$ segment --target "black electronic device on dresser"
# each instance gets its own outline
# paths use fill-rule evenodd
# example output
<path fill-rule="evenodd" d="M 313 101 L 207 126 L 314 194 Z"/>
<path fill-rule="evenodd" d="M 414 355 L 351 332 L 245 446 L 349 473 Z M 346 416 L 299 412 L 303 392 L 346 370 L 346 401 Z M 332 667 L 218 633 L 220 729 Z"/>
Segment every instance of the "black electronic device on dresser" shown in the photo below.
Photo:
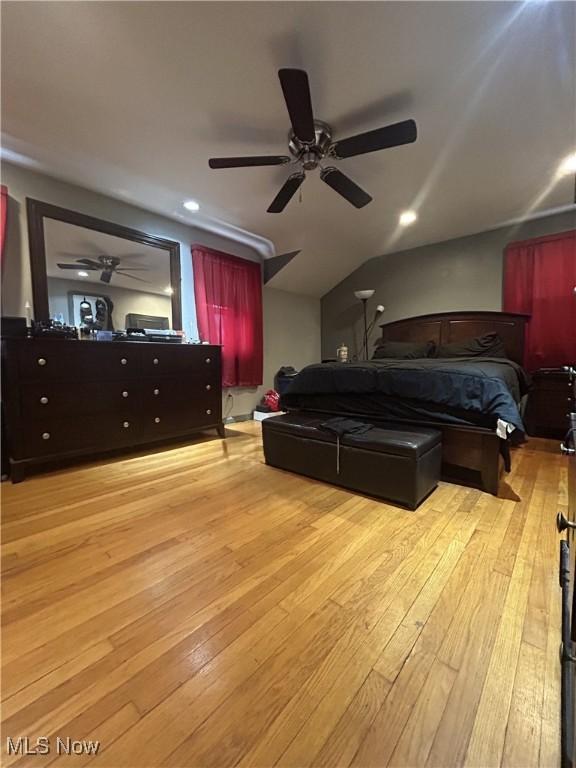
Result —
<path fill-rule="evenodd" d="M 562 451 L 568 458 L 568 514 L 559 513 L 557 517 L 558 531 L 565 535 L 560 544 L 560 584 L 562 591 L 562 640 L 560 652 L 561 666 L 561 762 L 562 768 L 574 768 L 576 764 L 576 592 L 575 584 L 576 576 L 576 412 L 570 414 L 568 431 L 561 447 Z"/>
<path fill-rule="evenodd" d="M 214 428 L 224 437 L 221 408 L 221 351 L 219 346 L 136 342 L 102 342 L 49 338 L 3 340 L 2 348 L 3 380 L 3 400 L 11 477 L 14 483 L 24 479 L 26 470 L 32 466 L 173 439 L 181 439 L 198 430 Z"/>
<path fill-rule="evenodd" d="M 532 374 L 532 385 L 528 397 L 525 415 L 525 422 L 528 434 L 532 436 L 561 439 L 566 433 L 568 419 L 571 412 L 576 410 L 576 406 L 573 383 L 576 375 L 576 369 L 569 366 L 561 368 L 547 369 L 539 369 Z"/>

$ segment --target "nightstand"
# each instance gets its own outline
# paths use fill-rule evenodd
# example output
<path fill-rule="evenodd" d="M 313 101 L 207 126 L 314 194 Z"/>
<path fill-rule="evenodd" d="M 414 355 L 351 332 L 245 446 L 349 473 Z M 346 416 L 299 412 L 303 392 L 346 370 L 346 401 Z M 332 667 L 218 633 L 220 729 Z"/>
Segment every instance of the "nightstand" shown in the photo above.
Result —
<path fill-rule="evenodd" d="M 568 370 L 560 369 L 540 369 L 532 374 L 533 382 L 532 387 L 529 393 L 525 415 L 525 424 L 529 435 L 540 437 L 555 438 L 563 438 L 568 430 L 570 412 L 576 410 L 573 378 Z"/>

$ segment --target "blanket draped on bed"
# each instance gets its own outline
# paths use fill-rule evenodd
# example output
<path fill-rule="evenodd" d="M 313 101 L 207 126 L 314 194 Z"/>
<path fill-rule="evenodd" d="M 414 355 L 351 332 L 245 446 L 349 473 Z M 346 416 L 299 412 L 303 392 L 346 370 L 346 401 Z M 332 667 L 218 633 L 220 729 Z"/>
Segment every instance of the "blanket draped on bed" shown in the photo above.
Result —
<path fill-rule="evenodd" d="M 364 395 L 367 401 L 381 395 L 383 402 L 412 405 L 416 411 L 419 405 L 429 406 L 437 420 L 457 423 L 454 414 L 469 414 L 471 423 L 483 423 L 496 428 L 499 419 L 520 432 L 514 438 L 523 438 L 524 428 L 518 407 L 521 397 L 527 392 L 528 384 L 527 376 L 521 366 L 505 358 L 475 358 L 398 360 L 387 359 L 348 363 L 326 363 L 307 366 L 292 381 L 282 400 L 283 408 L 297 408 L 314 401 L 322 402 L 321 396 L 353 396 L 355 403 Z M 441 419 L 445 408 L 447 419 Z M 478 421 L 477 415 L 482 416 L 483 422 Z"/>

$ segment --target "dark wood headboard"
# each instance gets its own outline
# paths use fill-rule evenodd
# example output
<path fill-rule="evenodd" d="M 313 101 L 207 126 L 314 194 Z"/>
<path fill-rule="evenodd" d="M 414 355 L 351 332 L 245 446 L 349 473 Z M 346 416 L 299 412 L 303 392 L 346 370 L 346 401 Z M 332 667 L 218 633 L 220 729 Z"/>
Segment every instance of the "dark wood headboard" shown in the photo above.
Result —
<path fill-rule="evenodd" d="M 381 325 L 382 339 L 392 341 L 434 341 L 436 346 L 497 331 L 504 343 L 508 357 L 519 364 L 523 364 L 525 327 L 530 315 L 513 313 L 482 311 L 457 311 L 419 316 Z"/>

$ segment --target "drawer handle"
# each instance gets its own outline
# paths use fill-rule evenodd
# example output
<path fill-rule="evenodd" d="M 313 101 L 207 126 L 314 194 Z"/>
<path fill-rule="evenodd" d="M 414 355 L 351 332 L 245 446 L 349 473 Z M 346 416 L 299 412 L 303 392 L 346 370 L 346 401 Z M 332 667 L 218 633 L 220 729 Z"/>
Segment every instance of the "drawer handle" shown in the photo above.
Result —
<path fill-rule="evenodd" d="M 156 365 L 160 364 L 159 363 L 159 359 L 158 358 L 154 358 L 153 360 L 153 364 Z"/>
<path fill-rule="evenodd" d="M 40 399 L 40 403 L 43 405 L 44 405 L 48 404 L 49 400 L 48 397 L 44 396 L 43 395 Z"/>
<path fill-rule="evenodd" d="M 160 417 L 155 417 L 155 419 L 154 420 L 156 424 L 160 423 L 161 420 Z"/>
<path fill-rule="evenodd" d="M 209 384 L 207 384 L 205 388 L 208 391 L 212 390 L 211 389 L 211 385 Z"/>
<path fill-rule="evenodd" d="M 207 357 L 205 360 L 206 365 L 211 363 L 211 358 Z"/>
<path fill-rule="evenodd" d="M 121 358 L 121 361 L 120 361 L 122 365 L 126 365 L 128 361 L 127 360 L 126 358 Z"/>
<path fill-rule="evenodd" d="M 45 358 L 39 358 L 37 361 L 38 365 L 41 366 L 45 366 L 47 362 Z"/>
<path fill-rule="evenodd" d="M 127 393 L 129 392 L 125 390 L 123 391 L 122 392 L 122 396 L 123 398 L 127 398 L 129 393 Z"/>
<path fill-rule="evenodd" d="M 49 432 L 44 432 L 42 435 L 42 439 L 45 440 L 49 440 L 51 436 Z"/>
<path fill-rule="evenodd" d="M 158 396 L 160 394 L 160 390 L 157 388 L 153 390 L 153 394 L 156 396 Z"/>
<path fill-rule="evenodd" d="M 124 421 L 123 423 L 123 427 L 126 428 L 127 428 L 131 425 L 130 424 L 128 421 Z"/>
<path fill-rule="evenodd" d="M 212 412 L 211 409 L 207 409 L 206 412 L 207 415 L 211 415 Z"/>

